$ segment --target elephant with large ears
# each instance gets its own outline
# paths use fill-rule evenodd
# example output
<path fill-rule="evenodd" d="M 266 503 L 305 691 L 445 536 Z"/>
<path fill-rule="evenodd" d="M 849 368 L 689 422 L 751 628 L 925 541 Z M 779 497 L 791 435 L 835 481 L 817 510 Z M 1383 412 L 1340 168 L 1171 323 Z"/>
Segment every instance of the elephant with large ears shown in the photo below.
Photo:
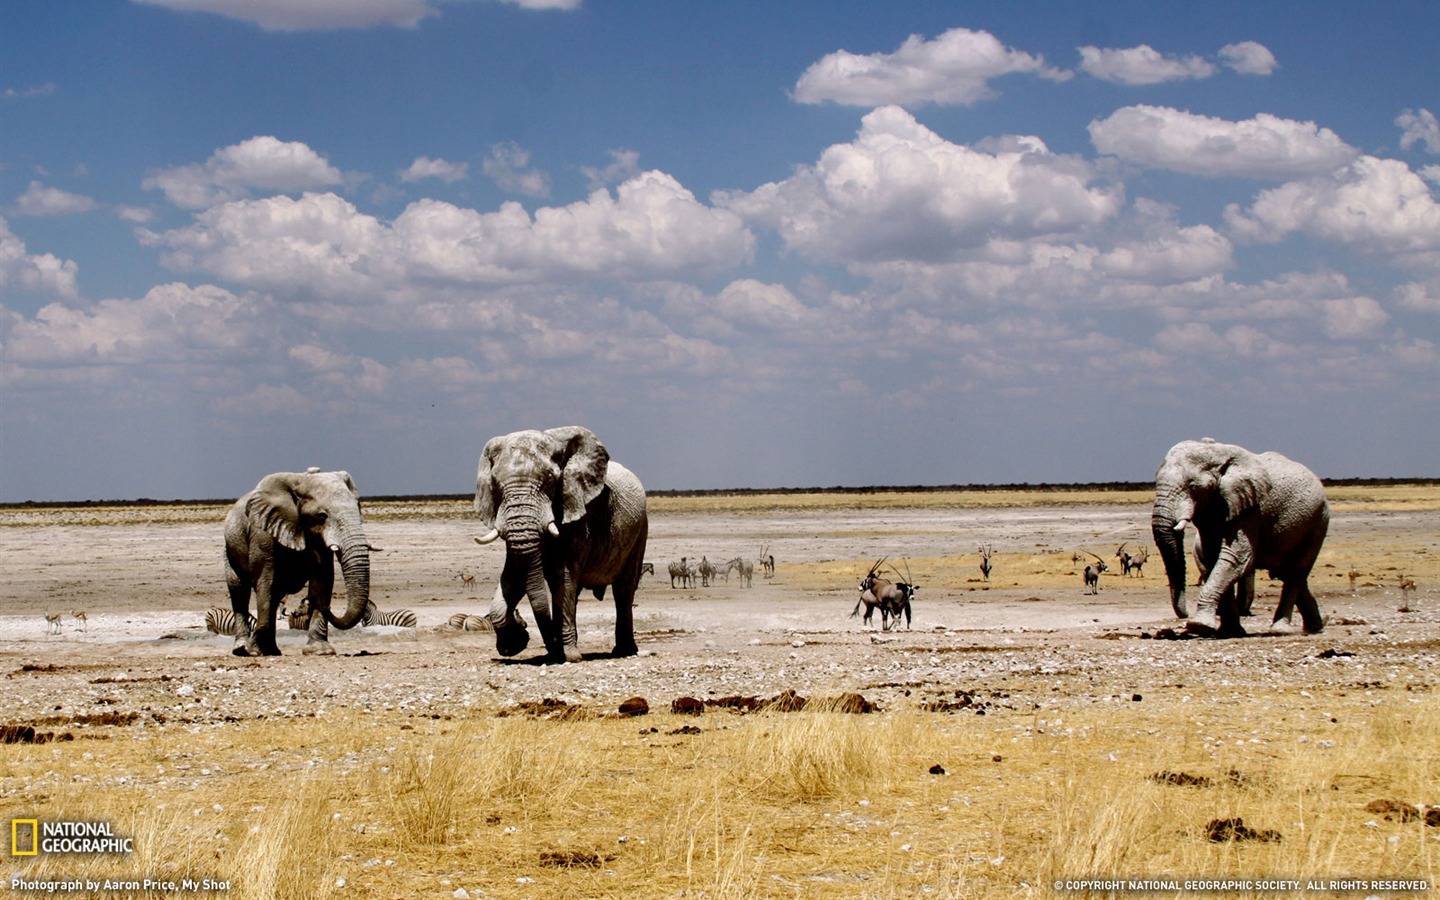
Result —
<path fill-rule="evenodd" d="M 528 643 L 528 632 L 516 606 L 527 595 L 550 660 L 575 662 L 580 660 L 576 620 L 577 593 L 590 588 L 600 597 L 608 586 L 613 594 L 616 612 L 614 656 L 635 655 L 632 600 L 640 579 L 648 531 L 645 493 L 638 477 L 610 458 L 606 449 L 589 429 L 573 426 L 542 431 L 522 431 L 490 439 L 479 460 L 475 508 L 486 534 L 475 539 L 483 545 L 502 537 L 507 549 L 500 582 L 488 616 L 495 628 L 498 653 L 509 657 L 521 652 Z"/>
<path fill-rule="evenodd" d="M 305 654 L 334 654 L 328 639 L 329 624 L 344 630 L 360 623 L 369 600 L 370 544 L 364 532 L 358 492 L 350 475 L 345 471 L 325 472 L 312 468 L 303 473 L 274 473 L 263 478 L 255 489 L 238 499 L 225 521 L 225 571 L 232 607 L 241 623 L 245 623 L 251 593 L 256 595 L 256 625 L 252 631 L 247 623 L 236 634 L 235 656 L 279 655 L 276 639 L 276 616 L 284 597 L 308 588 L 310 617 Z M 330 604 L 335 579 L 334 564 L 338 556 L 346 594 L 346 611 L 340 616 L 332 615 Z"/>
<path fill-rule="evenodd" d="M 1174 612 L 1187 619 L 1186 630 L 1203 635 L 1242 635 L 1236 598 L 1238 586 L 1257 569 L 1266 569 L 1283 583 L 1272 629 L 1292 630 L 1291 615 L 1298 604 L 1306 634 L 1322 631 L 1325 621 L 1307 582 L 1328 530 L 1329 512 L 1323 485 L 1310 469 L 1275 452 L 1256 454 L 1235 445 L 1210 440 L 1181 442 L 1169 450 L 1156 475 L 1156 496 L 1152 512 L 1152 532 L 1166 569 Z M 1188 523 L 1195 526 L 1206 572 L 1192 615 L 1186 600 L 1184 531 Z"/>

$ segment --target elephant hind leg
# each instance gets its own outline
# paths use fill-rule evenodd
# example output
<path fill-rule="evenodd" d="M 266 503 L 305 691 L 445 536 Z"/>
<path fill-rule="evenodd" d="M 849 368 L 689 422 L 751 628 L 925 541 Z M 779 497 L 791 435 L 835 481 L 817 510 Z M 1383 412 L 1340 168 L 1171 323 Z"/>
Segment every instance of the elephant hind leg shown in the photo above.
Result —
<path fill-rule="evenodd" d="M 1281 597 L 1276 609 L 1272 626 L 1276 630 L 1293 631 L 1293 612 L 1298 604 L 1301 613 L 1304 632 L 1308 634 L 1318 633 L 1324 629 L 1325 620 L 1319 608 L 1318 602 L 1308 587 L 1307 579 L 1302 576 L 1290 578 L 1282 582 Z M 1282 619 L 1285 624 L 1280 626 Z"/>

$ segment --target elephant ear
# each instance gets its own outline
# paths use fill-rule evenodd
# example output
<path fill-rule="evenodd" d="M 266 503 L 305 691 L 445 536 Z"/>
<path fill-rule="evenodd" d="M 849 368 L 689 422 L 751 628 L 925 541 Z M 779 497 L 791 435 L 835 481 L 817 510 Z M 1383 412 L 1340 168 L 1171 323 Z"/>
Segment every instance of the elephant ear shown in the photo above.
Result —
<path fill-rule="evenodd" d="M 275 473 L 264 478 L 251 493 L 246 505 L 247 514 L 284 547 L 297 551 L 304 550 L 305 538 L 300 526 L 300 512 L 294 477 L 288 473 Z"/>
<path fill-rule="evenodd" d="M 1220 492 L 1227 506 L 1227 518 L 1233 520 L 1246 511 L 1259 505 L 1270 489 L 1270 482 L 1267 471 L 1259 459 L 1248 451 L 1237 448 L 1237 452 L 1222 464 L 1219 471 Z"/>
<path fill-rule="evenodd" d="M 575 522 L 584 516 L 588 503 L 595 499 L 604 488 L 609 458 L 608 452 L 591 431 L 578 425 L 548 430 L 546 433 L 558 446 L 553 458 L 562 470 L 563 525 Z"/>
<path fill-rule="evenodd" d="M 495 487 L 492 476 L 493 461 L 503 447 L 504 437 L 496 437 L 489 440 L 485 446 L 480 457 L 476 480 L 475 508 L 477 515 L 481 521 L 481 527 L 487 530 L 494 528 L 497 509 L 495 498 Z"/>

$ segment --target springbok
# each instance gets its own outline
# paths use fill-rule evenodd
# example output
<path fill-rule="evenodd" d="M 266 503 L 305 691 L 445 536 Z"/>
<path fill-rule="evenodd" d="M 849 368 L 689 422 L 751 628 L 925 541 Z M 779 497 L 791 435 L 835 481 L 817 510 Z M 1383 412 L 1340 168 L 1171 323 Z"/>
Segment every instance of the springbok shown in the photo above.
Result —
<path fill-rule="evenodd" d="M 88 630 L 88 619 L 87 612 L 82 609 L 72 611 L 73 618 L 77 620 L 79 629 L 83 632 Z"/>
<path fill-rule="evenodd" d="M 477 590 L 477 576 L 473 573 L 462 571 L 455 576 L 462 582 L 463 588 L 467 591 L 473 591 Z"/>
<path fill-rule="evenodd" d="M 45 615 L 45 619 L 47 623 L 47 634 L 59 634 L 63 632 L 62 613 L 58 612 L 53 612 Z"/>
<path fill-rule="evenodd" d="M 909 582 L 891 582 L 878 576 L 879 569 L 886 559 L 882 557 L 871 568 L 859 585 L 860 596 L 850 617 L 857 615 L 862 604 L 866 607 L 863 623 L 870 625 L 874 610 L 878 605 L 882 616 L 882 631 L 888 631 L 897 626 L 903 613 L 908 629 L 911 621 L 911 601 L 918 588 Z"/>
<path fill-rule="evenodd" d="M 1402 596 L 1402 604 L 1398 611 L 1405 612 L 1411 612 L 1410 600 L 1416 591 L 1416 585 L 1413 578 L 1408 578 L 1401 573 L 1399 586 Z"/>

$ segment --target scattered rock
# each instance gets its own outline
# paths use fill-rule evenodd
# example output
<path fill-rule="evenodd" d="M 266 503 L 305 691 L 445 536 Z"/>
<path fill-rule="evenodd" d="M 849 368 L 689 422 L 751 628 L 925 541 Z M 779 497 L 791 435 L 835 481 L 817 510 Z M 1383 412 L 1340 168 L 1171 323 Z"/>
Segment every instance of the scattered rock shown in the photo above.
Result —
<path fill-rule="evenodd" d="M 947 773 L 943 766 L 939 764 L 935 764 L 928 769 L 930 775 L 946 775 Z"/>
<path fill-rule="evenodd" d="M 719 708 L 736 709 L 743 713 L 755 710 L 760 704 L 759 698 L 754 696 L 746 696 L 732 695 L 721 698 L 706 700 L 705 705 Z"/>
<path fill-rule="evenodd" d="M 636 717 L 648 714 L 650 708 L 648 702 L 642 697 L 637 696 L 626 700 L 620 704 L 618 710 L 621 715 Z"/>
<path fill-rule="evenodd" d="M 1147 776 L 1149 780 L 1163 784 L 1186 787 L 1211 787 L 1214 783 L 1209 777 L 1182 772 L 1171 772 L 1167 770 Z"/>
<path fill-rule="evenodd" d="M 1277 843 L 1283 840 L 1281 833 L 1272 829 L 1256 830 L 1245 825 L 1241 817 L 1221 819 L 1213 819 L 1206 826 L 1205 833 L 1208 840 L 1212 842 L 1240 841 L 1244 842 L 1253 841 L 1269 843 Z"/>
<path fill-rule="evenodd" d="M 672 701 L 671 706 L 671 712 L 675 714 L 690 715 L 699 715 L 704 712 L 705 704 L 697 698 L 687 696 L 678 698 Z"/>
<path fill-rule="evenodd" d="M 699 727 L 691 725 L 684 725 L 665 733 L 668 735 L 695 735 L 703 732 Z"/>
<path fill-rule="evenodd" d="M 857 693 L 848 692 L 826 703 L 827 707 L 839 712 L 857 714 L 864 714 L 876 711 L 878 706 Z"/>
<path fill-rule="evenodd" d="M 806 698 L 800 696 L 792 689 L 788 689 L 760 705 L 760 709 L 779 712 L 792 712 L 804 710 L 808 702 Z"/>
<path fill-rule="evenodd" d="M 1316 658 L 1323 659 L 1328 659 L 1348 657 L 1354 657 L 1355 653 L 1348 651 L 1338 650 L 1334 648 L 1330 648 L 1317 654 Z"/>
<path fill-rule="evenodd" d="M 568 719 L 583 718 L 588 715 L 583 707 L 555 698 L 548 697 L 538 701 L 523 701 L 510 708 L 499 711 L 496 716 L 523 715 L 535 718 L 556 719 Z"/>
<path fill-rule="evenodd" d="M 539 859 L 540 865 L 559 868 L 575 868 L 579 867 L 598 868 L 606 862 L 607 858 L 596 852 L 587 850 L 556 850 L 541 852 Z"/>
<path fill-rule="evenodd" d="M 1401 801 L 1390 799 L 1376 799 L 1367 804 L 1364 808 L 1366 812 L 1382 815 L 1386 820 L 1397 820 L 1403 823 L 1419 820 L 1422 816 L 1418 807 Z"/>
<path fill-rule="evenodd" d="M 41 744 L 53 741 L 69 741 L 74 740 L 74 735 L 69 732 L 58 733 L 37 731 L 33 726 L 26 724 L 0 726 L 0 743 L 12 743 Z"/>

